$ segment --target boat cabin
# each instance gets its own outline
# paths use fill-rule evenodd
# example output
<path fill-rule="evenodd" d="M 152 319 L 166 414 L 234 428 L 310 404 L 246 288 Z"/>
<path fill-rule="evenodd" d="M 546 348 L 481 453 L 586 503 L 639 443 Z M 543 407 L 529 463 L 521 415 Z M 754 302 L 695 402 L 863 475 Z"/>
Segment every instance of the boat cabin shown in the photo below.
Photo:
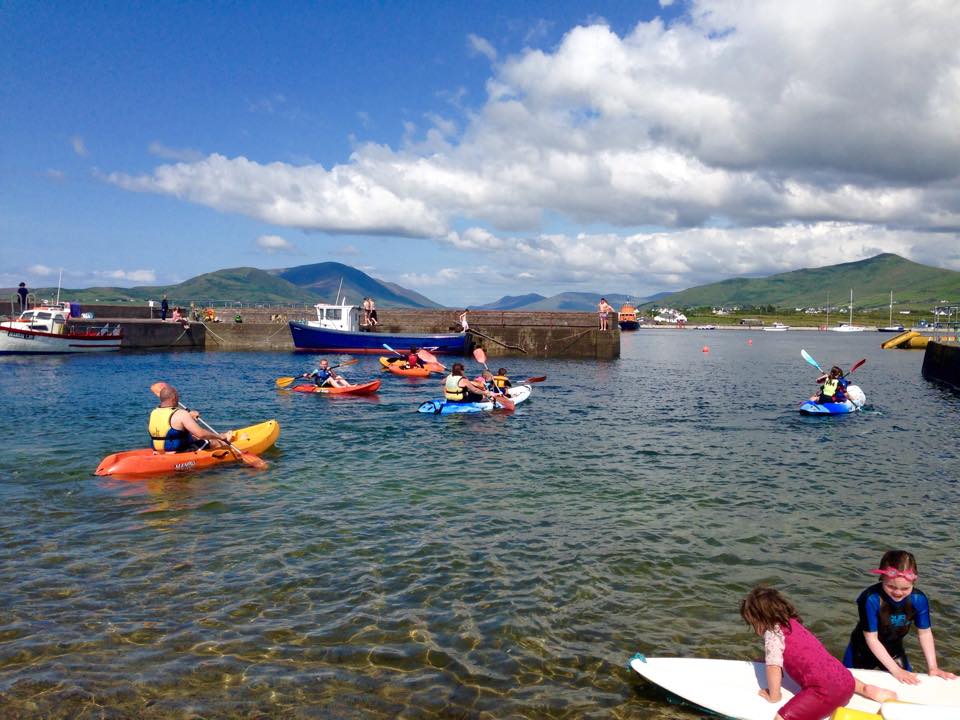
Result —
<path fill-rule="evenodd" d="M 345 304 L 338 305 L 318 303 L 314 306 L 317 313 L 317 320 L 307 322 L 307 326 L 350 332 L 356 332 L 360 331 L 359 322 L 359 307 Z"/>
<path fill-rule="evenodd" d="M 24 329 L 57 334 L 63 333 L 69 314 L 69 310 L 62 306 L 41 306 L 29 310 L 23 311 L 17 319 L 11 322 L 22 324 Z"/>

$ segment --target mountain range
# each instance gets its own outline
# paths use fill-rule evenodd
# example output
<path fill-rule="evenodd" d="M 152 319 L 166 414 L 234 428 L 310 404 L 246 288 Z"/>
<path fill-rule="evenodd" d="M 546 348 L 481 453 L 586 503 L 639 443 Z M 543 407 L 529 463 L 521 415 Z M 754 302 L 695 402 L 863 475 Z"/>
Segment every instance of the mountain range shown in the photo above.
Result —
<path fill-rule="evenodd" d="M 602 294 L 616 308 L 627 301 L 645 308 L 668 306 L 679 308 L 731 306 L 817 307 L 846 305 L 852 289 L 857 308 L 887 307 L 891 290 L 899 307 L 920 309 L 960 300 L 960 272 L 925 266 L 892 254 L 882 254 L 865 260 L 816 268 L 807 268 L 760 278 L 733 278 L 672 293 L 642 297 L 606 292 L 565 292 L 549 297 L 538 294 L 508 295 L 488 304 L 471 306 L 479 310 L 567 311 L 594 311 Z M 61 298 L 82 303 L 106 303 L 158 301 L 166 293 L 172 304 L 221 305 L 234 302 L 292 305 L 334 302 L 338 296 L 358 305 L 364 297 L 373 297 L 382 308 L 437 308 L 443 306 L 423 295 L 394 283 L 376 279 L 357 269 L 334 261 L 269 270 L 246 267 L 225 269 L 199 275 L 177 285 L 61 289 Z M 55 298 L 56 288 L 32 288 L 36 298 Z M 16 289 L 0 290 L 1 297 L 12 297 Z"/>

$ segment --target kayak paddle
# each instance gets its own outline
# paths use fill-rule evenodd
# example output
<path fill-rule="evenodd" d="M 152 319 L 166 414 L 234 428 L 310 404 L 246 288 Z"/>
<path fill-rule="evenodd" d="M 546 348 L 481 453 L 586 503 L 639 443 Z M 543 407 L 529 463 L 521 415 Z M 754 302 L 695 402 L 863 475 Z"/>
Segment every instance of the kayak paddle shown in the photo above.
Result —
<path fill-rule="evenodd" d="M 403 355 L 399 352 L 386 343 L 383 343 L 382 346 L 389 351 L 392 352 L 401 357 L 403 357 Z"/>
<path fill-rule="evenodd" d="M 528 378 L 518 384 L 527 384 L 543 382 L 547 379 L 547 376 L 538 376 L 534 377 Z"/>
<path fill-rule="evenodd" d="M 866 362 L 866 358 L 864 358 L 854 363 L 850 370 L 843 376 L 845 377 L 850 375 L 854 372 Z M 827 375 L 823 374 L 817 378 L 816 383 L 822 383 L 826 379 Z"/>
<path fill-rule="evenodd" d="M 256 469 L 262 470 L 268 468 L 268 464 L 256 455 L 241 450 L 228 441 L 224 441 L 237 458 L 247 465 Z M 150 386 L 150 391 L 159 397 L 161 389 L 167 384 L 163 382 L 157 382 Z M 219 435 L 220 434 L 198 415 L 195 419 L 200 424 L 209 431 Z M 178 407 L 183 410 L 190 412 L 182 403 L 178 402 Z"/>
<path fill-rule="evenodd" d="M 499 392 L 493 399 L 495 403 L 500 403 L 505 410 L 511 411 L 515 409 L 515 402 L 509 398 L 498 388 Z M 484 350 L 478 347 L 473 352 L 474 358 L 483 365 L 484 369 L 489 371 L 486 361 L 486 355 Z"/>
<path fill-rule="evenodd" d="M 822 373 L 824 372 L 822 367 L 819 364 L 805 349 L 801 349 L 801 355 L 805 361 L 818 369 Z"/>
<path fill-rule="evenodd" d="M 289 375 L 284 377 L 278 377 L 275 382 L 276 386 L 279 388 L 285 388 L 291 385 L 296 380 L 301 378 L 303 376 L 290 377 Z M 331 366 L 327 369 L 332 369 L 355 364 L 360 361 L 355 358 Z"/>

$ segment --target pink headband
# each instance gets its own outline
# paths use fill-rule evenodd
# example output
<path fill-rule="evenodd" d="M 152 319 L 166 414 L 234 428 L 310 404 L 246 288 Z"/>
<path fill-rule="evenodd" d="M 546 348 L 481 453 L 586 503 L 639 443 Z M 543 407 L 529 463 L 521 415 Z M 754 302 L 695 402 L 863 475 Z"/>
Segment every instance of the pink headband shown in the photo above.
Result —
<path fill-rule="evenodd" d="M 898 577 L 901 577 L 911 583 L 917 579 L 918 574 L 910 570 L 899 570 L 895 568 L 888 567 L 881 569 L 873 569 L 869 571 L 872 574 L 881 575 L 889 579 L 894 579 Z"/>

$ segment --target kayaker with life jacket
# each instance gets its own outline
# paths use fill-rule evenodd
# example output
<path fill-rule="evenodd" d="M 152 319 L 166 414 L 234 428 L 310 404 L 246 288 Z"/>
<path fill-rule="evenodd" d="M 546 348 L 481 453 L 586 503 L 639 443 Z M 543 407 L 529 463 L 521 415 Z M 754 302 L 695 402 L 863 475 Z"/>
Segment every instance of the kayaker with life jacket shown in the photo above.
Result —
<path fill-rule="evenodd" d="M 462 363 L 456 362 L 452 366 L 450 375 L 444 381 L 444 398 L 450 402 L 482 402 L 489 393 L 483 385 L 464 377 L 464 367 Z"/>
<path fill-rule="evenodd" d="M 508 376 L 505 368 L 502 367 L 497 370 L 497 374 L 493 378 L 496 387 L 502 391 L 504 391 L 513 386 Z"/>
<path fill-rule="evenodd" d="M 407 356 L 407 362 L 408 368 L 412 369 L 422 367 L 424 367 L 424 363 L 417 353 L 419 349 L 415 346 L 410 348 L 410 350 Z"/>
<path fill-rule="evenodd" d="M 846 399 L 846 388 L 848 383 L 843 376 L 843 372 L 841 368 L 837 366 L 833 366 L 820 389 L 820 393 L 816 401 L 821 404 L 828 403 L 843 403 Z"/>
<path fill-rule="evenodd" d="M 192 411 L 179 407 L 179 397 L 175 388 L 165 384 L 159 391 L 160 405 L 151 412 L 148 425 L 152 448 L 157 451 L 174 452 L 183 452 L 196 450 L 205 444 L 211 448 L 227 447 L 230 439 L 228 434 L 212 432 L 200 426 L 195 419 L 200 416 L 198 411 Z"/>
<path fill-rule="evenodd" d="M 336 387 L 346 387 L 350 385 L 345 379 L 337 374 L 330 368 L 327 359 L 320 360 L 319 366 L 309 373 L 305 373 L 300 377 L 307 378 L 312 378 L 318 386 L 332 385 Z"/>

